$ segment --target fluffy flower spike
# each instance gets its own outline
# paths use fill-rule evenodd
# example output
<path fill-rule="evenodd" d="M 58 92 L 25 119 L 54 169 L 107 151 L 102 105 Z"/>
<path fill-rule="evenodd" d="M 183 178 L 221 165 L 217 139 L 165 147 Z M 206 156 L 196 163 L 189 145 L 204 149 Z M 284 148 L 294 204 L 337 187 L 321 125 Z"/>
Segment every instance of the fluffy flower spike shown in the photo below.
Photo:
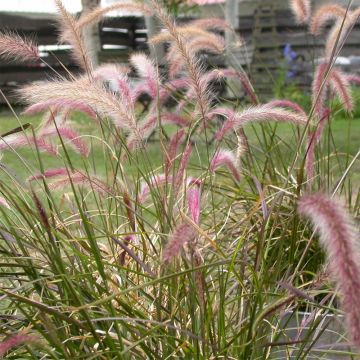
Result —
<path fill-rule="evenodd" d="M 321 193 L 304 196 L 299 202 L 298 210 L 300 214 L 309 218 L 319 233 L 320 237 L 320 242 L 326 251 L 330 270 L 333 277 L 336 281 L 342 298 L 342 305 L 346 318 L 348 333 L 354 345 L 360 348 L 360 314 L 358 310 L 360 307 L 360 269 L 358 260 L 360 255 L 358 247 L 359 239 L 358 233 L 355 230 L 350 217 L 342 206 L 336 201 Z"/>

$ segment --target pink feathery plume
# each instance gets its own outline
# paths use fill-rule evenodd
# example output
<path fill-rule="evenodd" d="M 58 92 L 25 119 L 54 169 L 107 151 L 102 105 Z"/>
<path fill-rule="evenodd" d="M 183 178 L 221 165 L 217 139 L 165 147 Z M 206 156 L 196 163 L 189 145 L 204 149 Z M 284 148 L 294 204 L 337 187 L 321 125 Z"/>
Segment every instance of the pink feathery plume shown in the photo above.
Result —
<path fill-rule="evenodd" d="M 130 57 L 130 62 L 135 68 L 137 72 L 146 82 L 150 96 L 153 98 L 156 98 L 158 94 L 158 89 L 160 85 L 160 80 L 157 69 L 153 61 L 148 58 L 145 54 L 139 54 L 135 54 Z"/>
<path fill-rule="evenodd" d="M 87 77 L 82 77 L 73 81 L 66 80 L 60 81 L 45 82 L 40 84 L 28 85 L 19 90 L 19 94 L 30 104 L 34 104 L 48 101 L 61 102 L 76 101 L 85 104 L 93 109 L 102 117 L 107 117 L 111 119 L 117 127 L 124 129 L 131 130 L 136 129 L 137 125 L 136 117 L 133 110 L 115 94 L 107 89 L 102 85 L 94 81 L 90 82 Z"/>
<path fill-rule="evenodd" d="M 105 182 L 98 178 L 94 176 L 87 175 L 79 171 L 75 171 L 65 176 L 60 178 L 53 181 L 48 184 L 49 189 L 54 190 L 62 189 L 66 186 L 68 186 L 72 184 L 85 186 L 95 191 L 103 196 L 114 194 L 112 190 Z"/>
<path fill-rule="evenodd" d="M 171 167 L 176 157 L 177 151 L 179 146 L 183 139 L 185 135 L 185 134 L 184 130 L 179 130 L 171 137 L 167 153 L 166 152 L 165 170 L 165 174 L 169 174 L 170 170 Z"/>
<path fill-rule="evenodd" d="M 206 52 L 219 55 L 223 53 L 225 49 L 225 43 L 223 37 L 207 32 L 205 36 L 200 35 L 190 39 L 188 39 L 188 45 L 191 52 L 194 57 L 198 53 Z M 174 43 L 168 52 L 167 56 L 167 60 L 170 65 L 169 68 L 169 78 L 175 78 L 186 65 L 185 61 L 182 56 L 181 52 L 179 52 Z"/>
<path fill-rule="evenodd" d="M 50 178 L 62 176 L 66 176 L 68 173 L 70 171 L 65 168 L 56 168 L 54 169 L 49 169 L 45 171 L 41 174 L 41 173 L 33 175 L 27 178 L 27 181 L 32 181 L 44 178 Z"/>
<path fill-rule="evenodd" d="M 290 3 L 291 8 L 294 15 L 298 24 L 304 24 L 308 23 L 309 20 L 311 15 L 311 4 L 309 0 L 291 0 Z"/>
<path fill-rule="evenodd" d="M 328 122 L 331 112 L 332 111 L 328 108 L 323 111 L 323 114 L 318 123 L 315 132 L 309 132 L 308 136 L 307 145 L 307 151 L 305 163 L 305 168 L 307 176 L 307 185 L 310 190 L 313 182 L 314 176 L 315 149 L 316 145 L 320 140 L 326 124 Z"/>
<path fill-rule="evenodd" d="M 340 70 L 335 68 L 333 68 L 330 75 L 330 85 L 339 98 L 345 110 L 351 112 L 353 109 L 353 99 L 351 93 L 350 84 L 348 80 L 346 75 Z"/>
<path fill-rule="evenodd" d="M 6 208 L 10 209 L 10 207 L 7 201 L 4 197 L 0 197 L 0 206 L 6 207 Z"/>
<path fill-rule="evenodd" d="M 325 26 L 328 21 L 335 20 L 344 19 L 347 13 L 346 9 L 339 5 L 333 4 L 328 5 L 324 5 L 317 9 L 311 20 L 310 28 L 310 32 L 315 35 L 320 35 Z"/>
<path fill-rule="evenodd" d="M 144 203 L 148 197 L 151 192 L 151 188 L 152 189 L 156 187 L 157 188 L 166 184 L 171 184 L 173 179 L 172 176 L 167 176 L 164 174 L 159 174 L 161 175 L 156 175 L 150 178 L 148 182 L 144 182 L 141 186 L 140 191 L 139 201 L 140 203 Z"/>
<path fill-rule="evenodd" d="M 25 62 L 30 61 L 30 62 L 39 61 L 40 57 L 37 44 L 33 40 L 21 37 L 15 33 L 8 32 L 0 33 L 0 56 L 4 58 L 9 60 Z"/>
<path fill-rule="evenodd" d="M 241 178 L 240 173 L 238 169 L 238 165 L 237 160 L 235 156 L 231 151 L 223 149 L 219 149 L 215 154 L 212 160 L 211 161 L 209 170 L 213 173 L 217 170 L 216 169 L 222 166 L 226 166 L 233 176 L 236 181 L 239 182 Z"/>
<path fill-rule="evenodd" d="M 352 74 L 346 76 L 347 81 L 351 84 L 358 85 L 360 86 L 360 76 Z"/>
<path fill-rule="evenodd" d="M 92 110 L 90 106 L 87 105 L 82 102 L 74 100 L 52 99 L 54 100 L 50 100 L 31 105 L 25 109 L 24 114 L 28 115 L 37 113 L 47 111 L 52 107 L 52 112 L 55 112 L 57 108 L 65 108 L 73 111 L 77 111 L 82 112 L 87 115 L 92 119 L 97 119 L 96 113 Z"/>
<path fill-rule="evenodd" d="M 163 259 L 164 263 L 168 264 L 172 259 L 180 253 L 183 248 L 187 243 L 191 243 L 195 240 L 197 236 L 197 232 L 194 227 L 187 223 L 182 223 L 176 227 L 173 232 L 163 252 Z"/>
<path fill-rule="evenodd" d="M 190 143 L 188 143 L 185 147 L 184 151 L 183 151 L 181 159 L 175 177 L 175 193 L 179 193 L 178 192 L 181 186 L 182 182 L 184 178 L 186 168 L 190 159 L 190 158 L 192 151 L 192 147 Z"/>
<path fill-rule="evenodd" d="M 259 102 L 256 95 L 252 85 L 250 81 L 245 72 L 241 72 L 231 69 L 214 69 L 209 71 L 202 75 L 202 81 L 204 82 L 204 86 L 209 86 L 210 82 L 222 79 L 234 78 L 239 80 L 246 94 L 254 105 L 257 105 Z M 194 98 L 195 95 L 192 89 L 189 89 L 186 95 L 187 98 L 190 99 Z M 181 110 L 184 103 L 177 107 L 177 111 Z"/>
<path fill-rule="evenodd" d="M 17 334 L 9 336 L 6 340 L 5 340 L 0 343 L 0 358 L 1 358 L 5 357 L 6 353 L 7 353 L 14 348 L 20 346 L 20 345 L 29 344 L 33 343 L 37 341 L 37 339 L 35 336 L 27 334 L 24 332 L 20 332 Z"/>
<path fill-rule="evenodd" d="M 358 310 L 360 307 L 360 271 L 358 259 L 360 255 L 358 246 L 359 236 L 355 229 L 351 218 L 342 205 L 328 196 L 320 193 L 308 195 L 300 199 L 298 206 L 298 210 L 300 214 L 310 219 L 320 235 L 320 241 L 327 254 L 329 268 L 334 279 L 337 283 L 342 299 L 342 306 L 345 314 L 348 332 L 352 342 L 356 346 L 360 349 L 360 314 Z"/>
<path fill-rule="evenodd" d="M 90 11 L 83 14 L 81 16 L 77 22 L 77 28 L 81 29 L 88 26 L 101 21 L 104 16 L 110 12 L 114 11 L 139 12 L 145 15 L 151 16 L 153 13 L 147 5 L 134 2 L 116 2 L 116 3 L 103 7 L 100 6 L 96 7 Z"/>
<path fill-rule="evenodd" d="M 284 109 L 276 108 L 271 108 L 266 104 L 253 107 L 246 109 L 239 113 L 233 112 L 230 118 L 226 121 L 221 129 L 215 134 L 215 139 L 220 140 L 224 137 L 226 133 L 233 129 L 235 130 L 245 125 L 250 122 L 267 121 L 287 122 L 292 123 L 298 125 L 305 125 L 307 121 L 307 117 L 300 114 L 289 111 Z M 216 109 L 211 113 L 216 114 L 217 110 Z M 217 114 L 221 115 L 221 112 Z"/>
<path fill-rule="evenodd" d="M 292 101 L 288 100 L 274 100 L 266 104 L 271 107 L 281 107 L 288 108 L 304 116 L 306 116 L 306 113 L 302 107 L 298 104 Z"/>
<path fill-rule="evenodd" d="M 176 125 L 180 127 L 186 127 L 190 125 L 190 123 L 188 119 L 172 113 L 167 113 L 161 114 L 160 121 L 159 120 L 158 115 L 153 115 L 151 111 L 150 113 L 139 125 L 138 129 L 129 135 L 127 142 L 127 146 L 129 150 L 133 150 L 141 146 L 155 130 L 159 124 L 171 124 Z"/>
<path fill-rule="evenodd" d="M 81 136 L 75 131 L 72 129 L 68 127 L 63 127 L 57 128 L 53 127 L 49 127 L 49 128 L 42 129 L 41 134 L 42 137 L 47 137 L 60 136 L 65 139 L 69 140 L 69 144 L 73 146 L 74 150 L 75 150 L 82 155 L 86 157 L 90 154 L 90 150 L 87 145 L 82 139 L 81 141 Z"/>
<path fill-rule="evenodd" d="M 128 77 L 127 74 L 130 70 L 124 66 L 120 66 L 113 64 L 105 64 L 98 67 L 93 73 L 94 79 L 98 79 L 104 81 L 109 81 L 113 87 L 115 91 L 119 93 L 123 100 L 129 105 L 133 103 L 133 99 Z"/>
<path fill-rule="evenodd" d="M 227 30 L 232 29 L 230 25 L 223 19 L 219 18 L 200 18 L 202 19 L 197 19 L 190 22 L 188 25 L 198 27 L 202 29 L 208 30 L 223 31 Z"/>
<path fill-rule="evenodd" d="M 44 151 L 52 155 L 58 156 L 58 149 L 51 144 L 46 142 L 43 138 L 39 138 L 35 139 L 32 135 L 27 137 L 23 134 L 12 134 L 14 135 L 7 136 L 6 139 L 0 139 L 0 150 L 9 150 L 12 148 L 21 148 L 36 145 L 40 151 Z"/>
<path fill-rule="evenodd" d="M 253 87 L 249 78 L 245 72 L 243 71 L 238 71 L 231 69 L 223 69 L 219 70 L 213 70 L 218 72 L 218 76 L 220 77 L 227 78 L 231 77 L 232 78 L 239 79 L 244 91 L 254 105 L 258 105 L 259 101 L 256 95 Z"/>
<path fill-rule="evenodd" d="M 324 108 L 324 103 L 326 99 L 326 93 L 328 86 L 328 81 L 327 76 L 329 76 L 328 72 L 329 70 L 329 63 L 325 62 L 318 65 L 315 72 L 313 81 L 312 86 L 312 104 L 314 111 L 315 115 L 320 118 L 323 112 Z"/>
<path fill-rule="evenodd" d="M 160 103 L 163 103 L 168 100 L 172 93 L 177 92 L 175 91 L 180 91 L 189 87 L 189 79 L 182 77 L 183 78 L 174 79 L 162 85 L 162 86 L 159 92 L 159 99 Z"/>
<path fill-rule="evenodd" d="M 83 36 L 81 31 L 78 27 L 75 19 L 72 14 L 69 13 L 64 6 L 61 0 L 55 0 L 56 5 L 59 15 L 60 15 L 58 19 L 60 32 L 60 41 L 64 43 L 68 43 L 72 48 L 71 54 L 74 59 L 80 67 L 84 70 L 90 71 L 92 67 L 85 44 L 83 40 Z"/>
<path fill-rule="evenodd" d="M 192 220 L 197 224 L 199 224 L 200 214 L 201 191 L 201 189 L 199 185 L 195 184 L 196 185 L 191 185 L 187 190 L 186 195 L 187 193 L 187 198 L 188 206 L 191 216 Z"/>

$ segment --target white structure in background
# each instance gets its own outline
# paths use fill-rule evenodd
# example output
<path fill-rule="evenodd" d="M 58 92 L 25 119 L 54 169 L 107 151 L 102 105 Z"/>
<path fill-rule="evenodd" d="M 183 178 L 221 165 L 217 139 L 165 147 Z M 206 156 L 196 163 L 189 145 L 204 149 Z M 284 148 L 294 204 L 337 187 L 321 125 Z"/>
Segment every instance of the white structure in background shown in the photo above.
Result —
<path fill-rule="evenodd" d="M 52 13 L 56 12 L 56 8 L 55 4 L 53 0 L 0 0 L 0 11 L 15 12 L 41 13 Z M 63 3 L 68 11 L 73 12 L 81 12 L 81 0 L 63 0 Z"/>

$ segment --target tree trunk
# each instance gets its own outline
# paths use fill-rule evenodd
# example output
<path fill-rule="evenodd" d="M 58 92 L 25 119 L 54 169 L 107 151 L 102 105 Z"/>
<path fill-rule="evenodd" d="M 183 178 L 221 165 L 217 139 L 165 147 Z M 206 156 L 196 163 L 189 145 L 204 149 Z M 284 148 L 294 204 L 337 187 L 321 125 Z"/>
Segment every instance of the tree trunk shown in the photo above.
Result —
<path fill-rule="evenodd" d="M 91 62 L 95 68 L 99 63 L 99 53 L 101 50 L 101 46 L 100 33 L 98 24 L 94 24 L 86 28 L 83 33 L 85 45 L 90 57 Z M 82 0 L 82 4 L 83 12 L 86 12 L 100 4 L 100 0 Z"/>

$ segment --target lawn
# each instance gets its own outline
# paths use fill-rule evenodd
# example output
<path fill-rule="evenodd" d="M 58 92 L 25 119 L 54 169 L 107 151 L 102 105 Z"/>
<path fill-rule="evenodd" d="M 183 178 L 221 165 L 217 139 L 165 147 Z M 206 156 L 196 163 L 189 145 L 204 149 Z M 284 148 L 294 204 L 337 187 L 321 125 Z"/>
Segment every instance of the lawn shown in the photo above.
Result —
<path fill-rule="evenodd" d="M 294 127 L 288 124 L 280 123 L 281 124 L 263 126 L 259 124 L 247 126 L 245 130 L 252 153 L 260 158 L 271 156 L 272 152 L 279 151 L 289 160 L 289 164 L 294 153 L 293 149 L 294 137 L 298 136 Z M 335 117 L 327 128 L 324 144 L 325 147 L 329 146 L 337 159 L 337 169 L 339 173 L 343 172 L 349 162 L 349 155 L 354 157 L 359 150 L 360 136 L 360 117 L 352 118 L 344 113 Z M 86 140 L 95 151 L 91 151 L 90 162 L 86 161 L 95 173 L 103 175 L 107 170 L 102 166 L 105 164 L 103 147 L 97 137 L 100 128 L 81 114 L 76 114 L 73 120 L 76 130 L 83 135 L 91 135 Z M 33 173 L 38 171 L 39 167 L 36 153 L 30 148 L 18 149 L 16 153 L 10 149 L 2 152 L 2 164 L 6 165 L 19 179 L 25 179 Z M 39 127 L 41 116 L 19 116 L 19 122 L 10 112 L 3 110 L 0 115 L 0 134 L 3 134 L 19 126 L 20 120 L 22 125 L 30 122 L 34 128 Z M 163 159 L 155 139 L 148 144 L 146 156 L 153 166 L 161 166 Z M 196 146 L 195 154 L 192 159 L 193 165 L 203 167 L 207 162 L 206 145 L 200 141 Z M 62 166 L 61 159 L 44 153 L 41 159 L 44 168 L 54 168 Z M 262 129 L 264 129 L 268 139 L 274 133 L 274 143 L 266 153 L 258 144 L 263 144 Z M 85 159 L 70 150 L 71 160 L 75 168 L 83 168 Z M 130 163 L 126 171 L 130 174 L 135 173 L 136 163 Z M 360 169 L 358 162 L 353 169 L 355 178 L 359 178 L 357 174 Z M 168 134 L 173 133 L 174 127 L 165 128 Z M 29 128 L 26 133 L 32 134 Z"/>

